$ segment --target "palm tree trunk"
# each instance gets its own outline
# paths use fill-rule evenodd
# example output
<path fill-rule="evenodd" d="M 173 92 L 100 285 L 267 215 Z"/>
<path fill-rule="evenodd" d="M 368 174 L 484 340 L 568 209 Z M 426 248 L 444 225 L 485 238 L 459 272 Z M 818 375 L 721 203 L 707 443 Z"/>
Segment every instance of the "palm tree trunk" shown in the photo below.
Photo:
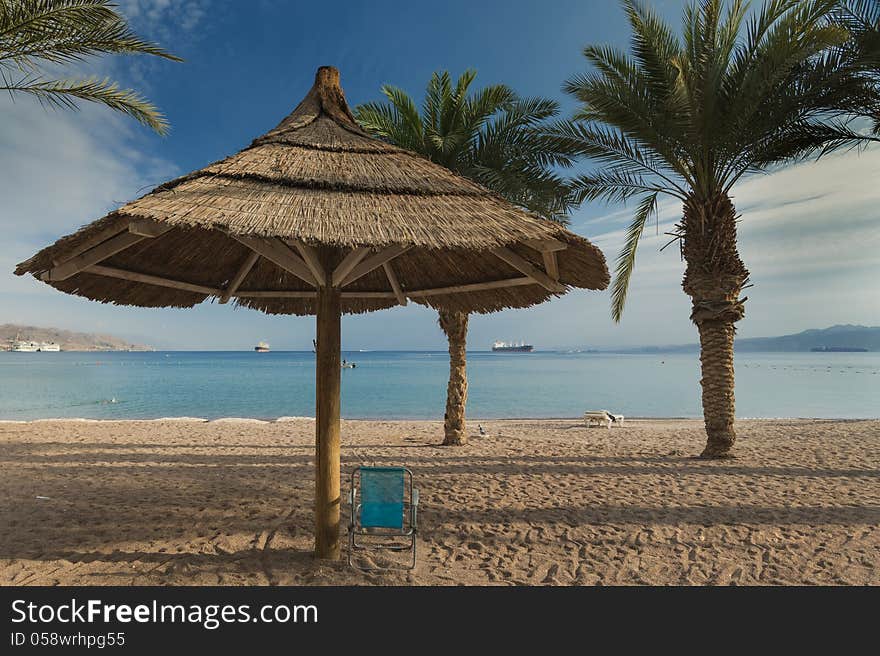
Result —
<path fill-rule="evenodd" d="M 468 313 L 444 311 L 440 310 L 439 315 L 439 323 L 447 337 L 450 360 L 450 373 L 447 390 L 447 399 L 444 426 L 445 435 L 443 445 L 464 445 L 468 442 L 465 427 L 465 414 L 468 386 L 466 371 L 466 341 L 468 322 Z"/>
<path fill-rule="evenodd" d="M 702 402 L 707 440 L 705 448 L 700 456 L 705 458 L 730 457 L 736 438 L 734 425 L 735 413 L 734 382 L 734 323 L 730 321 L 704 321 L 697 324 L 700 336 L 701 352 L 700 357 L 702 373 L 701 383 L 702 389 Z"/>
<path fill-rule="evenodd" d="M 709 200 L 692 197 L 685 203 L 681 227 L 683 235 L 683 254 L 687 264 L 683 285 L 685 292 L 692 297 L 692 320 L 698 328 L 701 343 L 702 401 L 707 442 L 701 456 L 708 458 L 732 457 L 732 449 L 735 442 L 734 353 L 735 323 L 744 316 L 744 300 L 739 295 L 748 278 L 748 272 L 738 254 L 736 240 L 736 211 L 729 197 L 722 195 Z"/>

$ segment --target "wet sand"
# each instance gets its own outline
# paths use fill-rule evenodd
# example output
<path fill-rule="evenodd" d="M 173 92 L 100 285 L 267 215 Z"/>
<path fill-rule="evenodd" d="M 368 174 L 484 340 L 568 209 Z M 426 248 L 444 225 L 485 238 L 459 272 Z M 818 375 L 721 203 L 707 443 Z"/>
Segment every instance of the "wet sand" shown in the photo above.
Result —
<path fill-rule="evenodd" d="M 628 420 L 625 427 L 587 429 L 579 420 L 510 420 L 481 422 L 488 434 L 461 448 L 441 447 L 442 423 L 409 421 L 343 421 L 343 520 L 348 521 L 348 474 L 356 465 L 406 465 L 414 471 L 421 498 L 418 566 L 411 573 L 365 574 L 340 563 L 317 562 L 312 558 L 313 421 L 220 421 L 0 422 L 0 585 L 466 584 L 577 585 L 608 584 L 880 584 L 880 421 L 741 420 L 735 460 L 694 460 L 704 441 L 701 422 L 686 420 Z"/>

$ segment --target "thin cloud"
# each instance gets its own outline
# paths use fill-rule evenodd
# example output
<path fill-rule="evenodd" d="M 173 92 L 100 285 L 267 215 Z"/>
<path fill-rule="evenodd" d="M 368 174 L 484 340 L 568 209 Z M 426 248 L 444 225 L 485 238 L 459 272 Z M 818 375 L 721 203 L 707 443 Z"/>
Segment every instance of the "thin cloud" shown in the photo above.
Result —
<path fill-rule="evenodd" d="M 130 22 L 136 28 L 146 32 L 155 37 L 170 38 L 177 32 L 191 32 L 202 23 L 208 13 L 212 0 L 118 0 L 119 10 Z"/>
<path fill-rule="evenodd" d="M 212 9 L 212 0 L 117 0 L 119 11 L 127 20 L 136 33 L 145 38 L 156 42 L 173 54 L 186 57 L 197 43 L 205 36 L 208 25 L 207 17 Z M 166 62 L 150 57 L 103 58 L 101 62 L 110 75 L 125 81 L 144 93 L 151 94 L 154 90 L 152 79 Z"/>
<path fill-rule="evenodd" d="M 0 113 L 5 118 L 0 124 L 0 151 L 9 154 L 0 158 L 0 195 L 5 199 L 0 214 L 0 230 L 5 234 L 0 262 L 4 267 L 0 276 L 0 291 L 19 291 L 23 289 L 21 279 L 9 278 L 10 262 L 25 259 L 36 249 L 103 215 L 178 173 L 179 169 L 169 161 L 147 155 L 139 145 L 140 134 L 126 119 L 105 108 L 85 104 L 80 112 L 47 110 L 27 97 L 13 102 L 8 98 L 0 98 Z"/>

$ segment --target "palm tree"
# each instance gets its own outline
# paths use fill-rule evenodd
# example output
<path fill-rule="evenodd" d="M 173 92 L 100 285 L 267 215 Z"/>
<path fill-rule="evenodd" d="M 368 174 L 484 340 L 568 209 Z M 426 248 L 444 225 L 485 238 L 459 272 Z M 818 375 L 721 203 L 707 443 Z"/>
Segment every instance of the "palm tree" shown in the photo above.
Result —
<path fill-rule="evenodd" d="M 612 291 L 612 316 L 620 321 L 641 235 L 662 194 L 682 202 L 682 217 L 670 235 L 679 242 L 686 267 L 682 287 L 692 300 L 691 318 L 700 333 L 702 400 L 707 441 L 703 457 L 729 457 L 735 441 L 733 342 L 736 322 L 744 317 L 745 299 L 740 296 L 750 276 L 737 250 L 737 215 L 731 191 L 742 176 L 852 143 L 860 137 L 846 123 L 871 96 L 864 78 L 837 64 L 827 54 L 847 41 L 847 31 L 829 20 L 838 0 L 769 0 L 753 11 L 745 1 L 703 0 L 685 9 L 680 37 L 652 11 L 635 0 L 622 1 L 632 31 L 632 55 L 607 46 L 588 46 L 583 53 L 596 70 L 570 79 L 564 88 L 582 103 L 574 123 L 561 123 L 555 132 L 563 147 L 590 157 L 599 167 L 575 180 L 584 199 L 618 202 L 640 199 L 617 261 Z"/>
<path fill-rule="evenodd" d="M 429 81 L 421 113 L 412 98 L 399 88 L 384 84 L 381 90 L 388 102 L 363 104 L 356 108 L 355 115 L 364 128 L 381 138 L 426 157 L 497 192 L 508 200 L 549 219 L 564 222 L 566 214 L 574 205 L 574 197 L 568 182 L 553 171 L 554 166 L 571 166 L 571 157 L 542 136 L 547 121 L 558 115 L 559 107 L 554 101 L 541 98 L 520 98 L 506 85 L 494 85 L 469 94 L 476 72 L 468 69 L 454 84 L 448 72 L 434 73 Z M 450 375 L 447 393 L 444 446 L 466 444 L 465 413 L 467 386 L 465 349 L 468 323 L 467 313 L 440 310 L 439 323 L 447 336 L 450 356 Z"/>
<path fill-rule="evenodd" d="M 131 31 L 125 20 L 108 0 L 0 0 L 0 91 L 35 96 L 43 105 L 76 109 L 78 101 L 96 102 L 126 114 L 164 135 L 168 128 L 167 120 L 156 108 L 135 91 L 119 88 L 118 84 L 107 78 L 64 79 L 60 80 L 46 78 L 41 70 L 44 65 L 67 64 L 82 61 L 88 57 L 108 53 L 144 53 L 176 61 L 182 61 L 157 46 L 141 39 Z"/>

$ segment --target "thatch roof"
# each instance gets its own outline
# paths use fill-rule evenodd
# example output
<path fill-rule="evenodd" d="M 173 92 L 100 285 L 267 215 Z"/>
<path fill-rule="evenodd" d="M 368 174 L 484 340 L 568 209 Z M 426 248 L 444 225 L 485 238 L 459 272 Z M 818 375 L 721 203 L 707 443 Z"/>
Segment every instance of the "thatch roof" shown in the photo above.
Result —
<path fill-rule="evenodd" d="M 357 124 L 342 94 L 336 69 L 322 66 L 308 95 L 278 126 L 235 155 L 167 183 L 46 248 L 18 266 L 15 274 L 31 273 L 60 290 L 103 302 L 152 307 L 188 307 L 228 291 L 238 304 L 273 313 L 312 314 L 315 284 L 308 274 L 318 260 L 331 270 L 360 261 L 359 278 L 344 282 L 343 311 L 362 312 L 393 306 L 405 295 L 425 305 L 480 312 L 534 305 L 571 287 L 604 289 L 610 280 L 602 253 L 585 239 L 518 208 L 492 192 L 426 159 L 367 135 Z M 543 285 L 528 277 L 531 266 Z M 471 285 L 463 290 L 438 290 Z"/>

